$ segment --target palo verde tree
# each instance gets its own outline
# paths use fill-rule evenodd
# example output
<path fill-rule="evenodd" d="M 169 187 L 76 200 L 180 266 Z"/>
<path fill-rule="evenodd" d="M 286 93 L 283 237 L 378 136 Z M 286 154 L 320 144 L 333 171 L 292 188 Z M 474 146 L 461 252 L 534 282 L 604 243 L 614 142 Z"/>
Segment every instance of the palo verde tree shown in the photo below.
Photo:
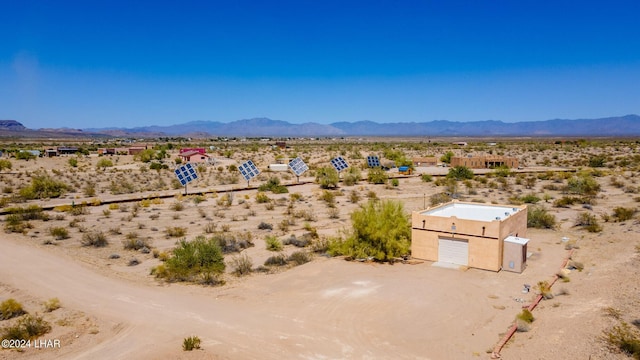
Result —
<path fill-rule="evenodd" d="M 465 166 L 457 166 L 450 169 L 447 175 L 448 180 L 449 179 L 460 180 L 473 179 L 474 175 L 473 171 Z"/>
<path fill-rule="evenodd" d="M 367 258 L 373 258 L 379 261 L 388 261 L 398 257 L 408 255 L 410 251 L 410 240 L 411 236 L 410 221 L 404 210 L 401 202 L 391 200 L 377 201 L 372 200 L 351 214 L 352 230 L 346 239 L 332 242 L 329 247 L 328 251 L 330 255 L 343 255 L 358 259 Z"/>

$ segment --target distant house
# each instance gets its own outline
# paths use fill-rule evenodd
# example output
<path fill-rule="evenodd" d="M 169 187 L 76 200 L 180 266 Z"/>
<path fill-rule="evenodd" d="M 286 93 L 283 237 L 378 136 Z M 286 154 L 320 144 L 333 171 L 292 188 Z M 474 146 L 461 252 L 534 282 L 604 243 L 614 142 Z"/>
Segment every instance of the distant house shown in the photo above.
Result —
<path fill-rule="evenodd" d="M 450 165 L 453 167 L 458 166 L 464 166 L 470 168 L 476 169 L 487 168 L 494 168 L 504 166 L 511 168 L 516 168 L 519 166 L 519 162 L 517 158 L 513 157 L 497 156 L 494 155 L 490 156 L 480 156 L 458 157 L 452 157 Z"/>
<path fill-rule="evenodd" d="M 277 141 L 275 144 L 275 146 L 281 149 L 286 149 L 287 147 L 286 142 L 282 141 Z"/>
<path fill-rule="evenodd" d="M 179 154 L 180 159 L 184 162 L 199 163 L 207 162 L 209 160 L 209 156 L 205 153 L 201 153 L 197 151 L 187 151 L 189 152 L 184 152 Z"/>
<path fill-rule="evenodd" d="M 57 149 L 46 149 L 45 152 L 45 156 L 48 157 L 54 157 L 58 155 L 58 153 Z"/>
<path fill-rule="evenodd" d="M 417 157 L 412 159 L 414 166 L 424 167 L 429 166 L 437 166 L 437 159 L 434 155 L 429 157 Z"/>
<path fill-rule="evenodd" d="M 77 148 L 79 147 L 57 147 L 57 151 L 58 155 L 72 155 L 77 153 L 79 149 Z"/>
<path fill-rule="evenodd" d="M 147 149 L 147 147 L 145 146 L 134 146 L 128 148 L 128 154 L 131 155 L 136 155 Z"/>
<path fill-rule="evenodd" d="M 196 152 L 204 155 L 205 153 L 206 155 L 206 149 L 204 148 L 184 148 L 179 150 L 181 151 L 179 153 L 181 157 L 183 153 Z"/>

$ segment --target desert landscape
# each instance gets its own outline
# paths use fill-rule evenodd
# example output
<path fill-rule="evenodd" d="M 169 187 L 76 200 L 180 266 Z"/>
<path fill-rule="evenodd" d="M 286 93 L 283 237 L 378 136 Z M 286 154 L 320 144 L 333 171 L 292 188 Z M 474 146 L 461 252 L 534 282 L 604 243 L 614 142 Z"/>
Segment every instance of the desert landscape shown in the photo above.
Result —
<path fill-rule="evenodd" d="M 47 158 L 18 155 L 24 150 L 44 150 L 61 146 L 61 142 L 29 141 L 1 143 L 0 169 L 2 234 L 0 244 L 0 303 L 13 299 L 24 311 L 0 321 L 3 338 L 29 317 L 44 330 L 32 340 L 43 346 L 0 350 L 0 359 L 162 359 L 292 359 L 489 359 L 626 359 L 633 350 L 620 346 L 619 337 L 637 345 L 640 322 L 640 230 L 637 210 L 640 199 L 640 143 L 637 139 L 465 138 L 360 138 L 286 139 L 286 146 L 276 146 L 275 139 L 168 139 L 128 143 L 62 142 L 78 149 L 77 153 Z M 353 234 L 352 215 L 370 202 L 399 202 L 406 215 L 455 199 L 475 203 L 529 205 L 527 268 L 521 273 L 443 266 L 411 257 L 409 253 L 382 261 L 336 254 L 332 246 Z M 172 274 L 170 263 L 182 245 L 212 239 L 221 247 L 223 270 L 191 276 Z M 488 155 L 518 158 L 518 168 L 465 169 L 472 173 L 464 179 L 452 176 L 451 158 Z M 205 148 L 209 161 L 194 164 L 199 178 L 183 187 L 173 173 L 182 148 Z M 310 168 L 298 178 L 290 171 L 271 171 L 269 164 L 286 164 L 293 158 L 301 158 Z M 135 146 L 146 148 L 136 155 L 100 155 L 101 148 Z M 331 158 L 342 156 L 349 166 L 327 184 Z M 252 159 L 261 174 L 246 182 L 237 167 Z M 545 296 L 526 323 L 516 319 L 540 294 Z M 376 155 L 387 170 L 368 168 L 367 156 Z M 438 165 L 417 166 L 413 158 L 436 157 Z M 498 346 L 514 323 L 519 329 L 503 347 Z M 396 165 L 410 163 L 413 171 L 401 173 Z M 549 290 L 538 285 L 555 282 Z"/>

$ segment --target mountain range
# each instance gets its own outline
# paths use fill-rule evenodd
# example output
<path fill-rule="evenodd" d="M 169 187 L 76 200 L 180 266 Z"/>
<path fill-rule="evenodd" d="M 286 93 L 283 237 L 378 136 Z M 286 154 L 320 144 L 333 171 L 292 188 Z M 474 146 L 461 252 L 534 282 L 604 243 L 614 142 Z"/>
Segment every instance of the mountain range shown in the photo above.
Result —
<path fill-rule="evenodd" d="M 149 126 L 130 128 L 44 129 L 33 130 L 25 128 L 22 124 L 14 120 L 0 120 L 0 136 L 26 137 L 31 136 L 38 137 L 58 135 L 63 136 L 161 137 L 166 136 L 184 136 L 202 138 L 215 136 L 262 137 L 294 137 L 401 136 L 457 137 L 463 136 L 478 137 L 519 137 L 523 136 L 540 137 L 567 136 L 609 137 L 640 136 L 640 115 L 627 115 L 623 116 L 592 119 L 559 119 L 510 123 L 493 120 L 466 122 L 439 120 L 424 122 L 409 122 L 379 123 L 370 121 L 338 122 L 327 124 L 309 123 L 297 124 L 265 118 L 256 118 L 233 121 L 226 123 L 214 121 L 195 121 L 167 126 Z"/>

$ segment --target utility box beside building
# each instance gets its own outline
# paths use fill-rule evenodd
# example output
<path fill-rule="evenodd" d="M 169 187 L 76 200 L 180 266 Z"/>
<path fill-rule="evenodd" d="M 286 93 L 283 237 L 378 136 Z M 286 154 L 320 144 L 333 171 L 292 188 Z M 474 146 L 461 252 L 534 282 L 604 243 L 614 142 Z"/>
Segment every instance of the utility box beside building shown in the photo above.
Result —
<path fill-rule="evenodd" d="M 519 273 L 523 272 L 526 267 L 527 251 L 527 246 L 529 239 L 514 236 L 510 236 L 504 239 L 504 249 L 502 270 Z"/>
<path fill-rule="evenodd" d="M 504 267 L 505 244 L 509 244 L 509 259 L 507 265 L 513 261 L 513 271 L 523 270 L 526 265 L 526 245 L 524 251 L 525 257 L 518 257 L 517 250 L 521 256 L 523 250 L 521 244 L 519 250 L 510 248 L 513 242 L 504 242 L 509 237 L 520 238 L 526 236 L 527 224 L 527 205 L 520 206 L 504 205 L 492 205 L 454 201 L 421 211 L 413 211 L 412 216 L 412 242 L 411 247 L 412 257 L 429 261 L 449 263 L 459 265 L 494 271 L 499 271 Z"/>

